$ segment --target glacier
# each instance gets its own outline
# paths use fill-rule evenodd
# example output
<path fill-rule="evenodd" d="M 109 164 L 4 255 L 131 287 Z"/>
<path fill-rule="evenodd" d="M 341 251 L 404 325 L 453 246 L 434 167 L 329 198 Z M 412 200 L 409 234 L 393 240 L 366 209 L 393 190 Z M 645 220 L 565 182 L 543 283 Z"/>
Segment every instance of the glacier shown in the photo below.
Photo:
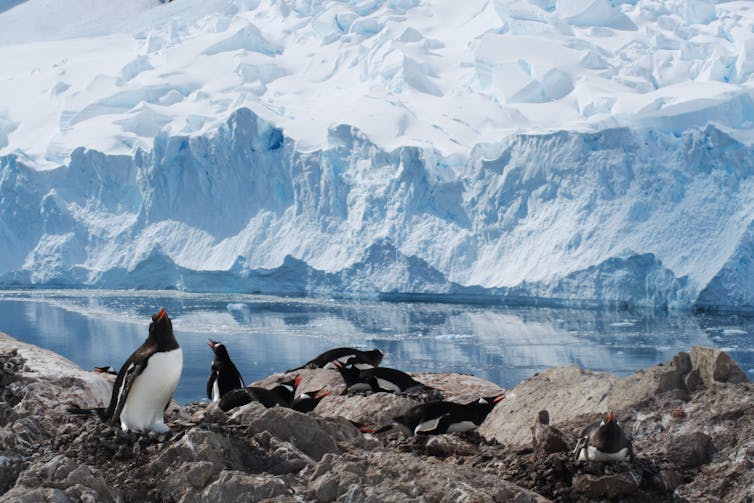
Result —
<path fill-rule="evenodd" d="M 452 8 L 444 1 L 380 0 L 346 2 L 177 0 L 169 4 L 148 0 L 102 3 L 74 0 L 55 14 L 68 22 L 40 25 L 50 2 L 28 0 L 0 9 L 0 157 L 0 287 L 67 287 L 178 290 L 584 307 L 602 306 L 754 311 L 754 204 L 751 127 L 754 122 L 754 12 L 743 2 L 703 1 L 514 0 L 470 1 Z"/>

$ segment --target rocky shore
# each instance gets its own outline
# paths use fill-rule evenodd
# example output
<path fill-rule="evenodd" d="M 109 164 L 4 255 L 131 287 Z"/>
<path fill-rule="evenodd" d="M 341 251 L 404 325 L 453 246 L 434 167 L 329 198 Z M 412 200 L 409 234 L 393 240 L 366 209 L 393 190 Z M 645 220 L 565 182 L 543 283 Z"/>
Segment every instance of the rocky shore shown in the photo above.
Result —
<path fill-rule="evenodd" d="M 0 334 L 0 501 L 146 501 L 405 502 L 672 501 L 754 501 L 754 388 L 743 371 L 722 351 L 696 346 L 666 362 L 623 378 L 573 367 L 549 369 L 519 384 L 499 403 L 475 433 L 406 437 L 399 433 L 363 434 L 351 421 L 378 425 L 426 398 L 410 394 L 338 395 L 344 388 L 338 373 L 328 370 L 301 370 L 303 392 L 327 386 L 332 392 L 309 414 L 251 403 L 226 414 L 208 403 L 172 404 L 166 413 L 171 434 L 129 434 L 95 420 L 69 415 L 66 408 L 100 406 L 108 401 L 112 379 L 83 370 L 58 355 Z M 634 444 L 635 460 L 613 464 L 574 462 L 572 451 L 579 431 L 612 409 Z M 468 375 L 423 373 L 413 377 L 441 391 L 449 400 L 465 401 L 502 391 L 494 384 Z M 258 384 L 265 385 L 280 381 L 285 376 L 279 373 Z"/>

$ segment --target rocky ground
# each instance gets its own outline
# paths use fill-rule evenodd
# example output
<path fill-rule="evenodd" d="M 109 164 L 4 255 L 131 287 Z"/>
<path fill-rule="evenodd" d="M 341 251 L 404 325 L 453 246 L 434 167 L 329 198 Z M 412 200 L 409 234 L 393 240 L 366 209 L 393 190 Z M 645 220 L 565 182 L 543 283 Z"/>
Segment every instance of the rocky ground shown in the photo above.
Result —
<path fill-rule="evenodd" d="M 266 409 L 255 402 L 226 414 L 205 402 L 168 408 L 170 435 L 125 433 L 97 420 L 68 415 L 65 410 L 69 406 L 91 407 L 106 402 L 112 380 L 83 370 L 54 354 L 0 335 L 0 501 L 201 501 L 476 502 L 499 501 L 754 501 L 754 387 L 726 354 L 707 348 L 694 348 L 668 362 L 621 379 L 609 374 L 583 371 L 575 367 L 550 369 L 518 385 L 493 411 L 477 432 L 408 438 L 398 433 L 362 434 L 350 421 L 378 424 L 428 397 L 424 394 L 337 395 L 343 387 L 335 371 L 303 370 L 302 390 L 314 390 L 327 385 L 333 392 L 312 413 L 303 414 L 284 408 Z M 578 431 L 612 409 L 633 441 L 636 459 L 626 464 L 576 463 L 571 454 Z M 501 391 L 496 385 L 470 376 L 447 374 L 418 374 L 414 377 L 459 402 Z M 541 410 L 547 410 L 551 425 L 536 421 Z M 276 374 L 260 384 L 276 382 L 284 376 Z"/>

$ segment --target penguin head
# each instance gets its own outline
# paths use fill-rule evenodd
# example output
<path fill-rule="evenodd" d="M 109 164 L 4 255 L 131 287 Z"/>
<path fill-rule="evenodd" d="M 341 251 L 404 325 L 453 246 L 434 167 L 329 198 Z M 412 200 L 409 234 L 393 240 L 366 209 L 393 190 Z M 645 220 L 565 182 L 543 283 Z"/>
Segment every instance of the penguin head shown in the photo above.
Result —
<path fill-rule="evenodd" d="M 208 345 L 213 351 L 217 359 L 226 360 L 230 358 L 227 350 L 224 344 L 220 342 L 214 341 L 210 339 Z"/>
<path fill-rule="evenodd" d="M 384 352 L 378 349 L 372 349 L 374 350 L 366 351 L 365 353 L 375 366 L 379 366 L 384 356 Z"/>
<path fill-rule="evenodd" d="M 164 307 L 159 310 L 159 312 L 152 315 L 152 321 L 149 328 L 150 334 L 157 331 L 164 331 L 168 330 L 172 331 L 172 323 Z"/>
<path fill-rule="evenodd" d="M 148 340 L 150 339 L 163 348 L 173 349 L 178 348 L 178 344 L 173 334 L 172 323 L 164 307 L 160 311 L 152 316 L 152 321 L 149 327 L 149 335 Z"/>

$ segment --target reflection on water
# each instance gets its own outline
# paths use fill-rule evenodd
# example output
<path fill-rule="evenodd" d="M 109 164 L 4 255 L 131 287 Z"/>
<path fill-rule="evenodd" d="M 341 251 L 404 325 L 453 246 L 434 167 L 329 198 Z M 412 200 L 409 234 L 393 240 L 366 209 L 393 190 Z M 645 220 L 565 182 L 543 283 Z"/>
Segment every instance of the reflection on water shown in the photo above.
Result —
<path fill-rule="evenodd" d="M 754 371 L 754 319 L 733 316 L 695 316 L 683 313 L 659 314 L 641 312 L 489 307 L 440 304 L 348 303 L 229 294 L 191 294 L 176 292 L 127 292 L 62 290 L 58 291 L 0 291 L 0 330 L 20 339 L 58 352 L 84 368 L 110 364 L 118 368 L 146 336 L 151 314 L 164 306 L 173 320 L 175 333 L 184 351 L 184 370 L 175 398 L 182 402 L 202 400 L 212 354 L 206 344 L 208 337 L 225 343 L 247 382 L 299 365 L 321 352 L 336 346 L 378 347 L 387 353 L 382 364 L 408 371 L 447 371 L 469 373 L 491 380 L 507 388 L 547 367 L 575 364 L 585 368 L 610 371 L 623 375 L 668 359 L 680 350 L 689 350 L 693 344 L 726 348 L 751 376 Z"/>

